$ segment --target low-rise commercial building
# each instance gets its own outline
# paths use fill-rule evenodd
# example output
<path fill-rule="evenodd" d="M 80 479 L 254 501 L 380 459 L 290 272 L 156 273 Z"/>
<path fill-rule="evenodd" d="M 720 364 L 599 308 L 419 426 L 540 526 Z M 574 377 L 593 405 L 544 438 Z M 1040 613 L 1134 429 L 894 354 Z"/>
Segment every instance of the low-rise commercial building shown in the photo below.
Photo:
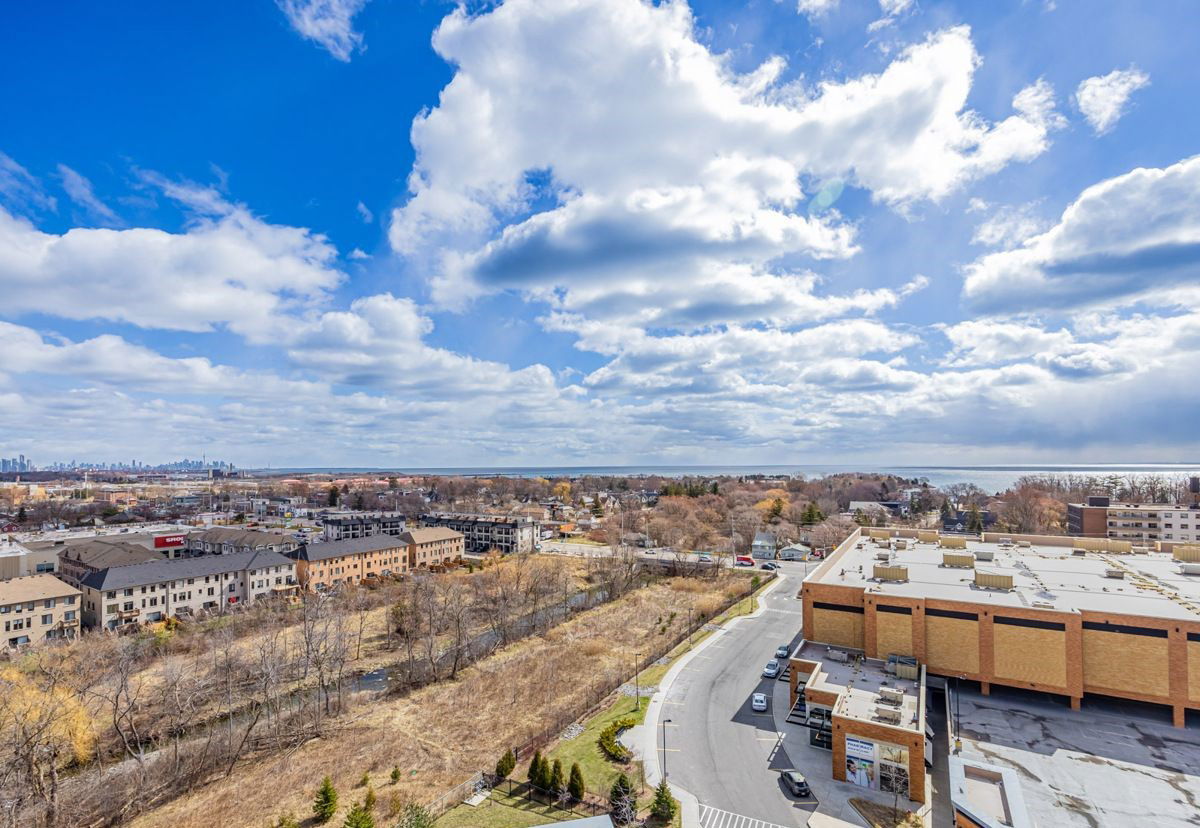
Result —
<path fill-rule="evenodd" d="M 1186 709 L 1200 709 L 1200 546 L 1176 546 L 1169 554 L 1119 540 L 985 534 L 980 538 L 949 537 L 927 530 L 875 529 L 857 530 L 805 579 L 802 590 L 805 639 L 860 652 L 867 659 L 911 658 L 931 674 L 977 681 L 985 694 L 995 684 L 1063 695 L 1076 710 L 1085 696 L 1093 694 L 1168 705 L 1177 726 L 1183 726 Z"/>
<path fill-rule="evenodd" d="M 404 515 L 397 513 L 376 513 L 372 514 L 352 513 L 331 514 L 322 519 L 324 540 L 335 541 L 381 535 L 397 536 L 406 530 L 406 522 Z"/>
<path fill-rule="evenodd" d="M 160 621 L 173 616 L 188 618 L 200 612 L 223 612 L 235 606 L 296 589 L 295 562 L 273 550 L 255 551 L 188 557 L 118 566 L 92 572 L 82 579 L 82 619 L 85 627 L 112 629 L 138 623 Z"/>
<path fill-rule="evenodd" d="M 502 554 L 525 553 L 534 551 L 538 538 L 538 524 L 527 517 L 516 515 L 494 515 L 467 513 L 433 512 L 421 516 L 421 522 L 428 527 L 446 527 L 464 535 L 465 551 L 482 554 L 494 549 Z"/>
<path fill-rule="evenodd" d="M 300 544 L 289 535 L 255 529 L 247 529 L 228 527 L 215 527 L 209 529 L 189 533 L 187 537 L 187 549 L 189 555 L 224 555 L 257 551 L 267 551 L 283 554 L 295 549 Z"/>
<path fill-rule="evenodd" d="M 14 647 L 76 637 L 80 629 L 80 591 L 49 574 L 39 574 L 0 581 L 0 618 L 4 625 L 4 637 L 8 647 Z"/>

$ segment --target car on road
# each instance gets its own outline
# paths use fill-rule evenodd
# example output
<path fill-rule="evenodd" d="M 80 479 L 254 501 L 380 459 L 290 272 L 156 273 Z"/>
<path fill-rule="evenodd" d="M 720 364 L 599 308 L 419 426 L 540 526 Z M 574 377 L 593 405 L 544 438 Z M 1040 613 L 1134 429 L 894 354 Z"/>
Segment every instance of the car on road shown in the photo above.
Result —
<path fill-rule="evenodd" d="M 790 653 L 790 646 L 786 644 L 778 646 L 775 652 L 775 659 L 784 659 L 789 657 Z"/>
<path fill-rule="evenodd" d="M 761 565 L 760 569 L 766 570 L 773 571 L 779 568 L 778 564 L 771 562 L 766 562 Z"/>
<path fill-rule="evenodd" d="M 702 554 L 697 557 L 698 562 L 703 563 L 711 563 L 713 559 L 708 555 Z"/>
<path fill-rule="evenodd" d="M 781 773 L 781 777 L 785 786 L 794 796 L 803 797 L 811 796 L 811 789 L 806 779 L 800 772 L 793 770 L 786 770 Z"/>
<path fill-rule="evenodd" d="M 780 672 L 780 665 L 779 661 L 775 659 L 771 659 L 766 665 L 762 673 L 762 677 L 773 678 L 777 678 Z"/>
<path fill-rule="evenodd" d="M 767 697 L 765 693 L 753 693 L 751 700 L 751 706 L 753 711 L 760 712 L 765 712 L 768 706 Z"/>

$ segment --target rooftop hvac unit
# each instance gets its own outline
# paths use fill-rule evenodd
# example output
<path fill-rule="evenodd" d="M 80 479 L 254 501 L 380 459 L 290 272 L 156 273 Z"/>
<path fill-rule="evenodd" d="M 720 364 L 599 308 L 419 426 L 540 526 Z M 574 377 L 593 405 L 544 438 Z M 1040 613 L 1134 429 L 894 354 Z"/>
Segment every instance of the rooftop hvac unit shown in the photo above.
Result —
<path fill-rule="evenodd" d="M 1001 545 L 1012 545 L 1013 542 L 1011 537 L 1000 537 L 997 542 Z"/>
<path fill-rule="evenodd" d="M 943 553 L 943 566 L 947 567 L 968 568 L 974 567 L 975 558 L 972 554 L 950 553 Z"/>
<path fill-rule="evenodd" d="M 880 700 L 891 705 L 902 705 L 904 698 L 904 693 L 901 689 L 890 687 L 881 687 L 879 694 Z"/>
<path fill-rule="evenodd" d="M 966 549 L 966 538 L 960 537 L 939 537 L 939 544 L 942 548 L 949 549 Z"/>
<path fill-rule="evenodd" d="M 894 541 L 894 545 L 897 550 L 907 549 L 908 544 L 906 539 L 897 539 Z"/>
<path fill-rule="evenodd" d="M 974 555 L 977 560 L 993 561 L 995 557 L 995 550 L 982 548 L 975 550 Z"/>
<path fill-rule="evenodd" d="M 1137 546 L 1132 546 L 1130 551 L 1134 554 L 1148 554 L 1152 551 L 1150 547 L 1142 545 Z"/>
<path fill-rule="evenodd" d="M 1175 546 L 1172 553 L 1175 560 L 1183 562 L 1200 562 L 1200 546 L 1192 545 Z"/>
<path fill-rule="evenodd" d="M 894 708 L 877 706 L 875 709 L 875 718 L 891 724 L 900 724 L 902 718 L 902 714 L 900 710 Z"/>
<path fill-rule="evenodd" d="M 830 649 L 827 654 L 828 659 L 835 662 L 844 663 L 848 663 L 848 655 L 844 651 L 838 650 Z"/>
<path fill-rule="evenodd" d="M 1051 602 L 1038 600 L 1040 601 L 1033 601 L 1031 604 L 1033 607 L 1043 609 L 1054 609 L 1055 605 Z"/>
<path fill-rule="evenodd" d="M 1105 569 L 1105 577 L 1115 579 L 1124 579 L 1126 574 L 1124 570 L 1112 568 Z"/>
<path fill-rule="evenodd" d="M 896 678 L 915 680 L 919 679 L 920 673 L 920 668 L 918 664 L 914 663 L 898 662 L 895 668 Z"/>
<path fill-rule="evenodd" d="M 1020 540 L 1016 541 L 1016 546 L 1023 548 L 1029 548 L 1032 544 L 1027 540 Z"/>
<path fill-rule="evenodd" d="M 908 581 L 908 569 L 906 566 L 886 565 L 876 564 L 873 568 L 873 576 L 876 580 L 901 582 Z"/>
<path fill-rule="evenodd" d="M 885 550 L 884 551 L 880 551 L 875 554 L 875 559 L 878 560 L 885 561 L 890 560 L 890 553 Z"/>
<path fill-rule="evenodd" d="M 1200 562 L 1185 562 L 1181 564 L 1181 573 L 1187 575 L 1200 575 Z"/>
<path fill-rule="evenodd" d="M 1012 590 L 1014 587 L 1012 574 L 1005 574 L 980 571 L 976 570 L 974 582 L 976 586 L 991 589 Z"/>

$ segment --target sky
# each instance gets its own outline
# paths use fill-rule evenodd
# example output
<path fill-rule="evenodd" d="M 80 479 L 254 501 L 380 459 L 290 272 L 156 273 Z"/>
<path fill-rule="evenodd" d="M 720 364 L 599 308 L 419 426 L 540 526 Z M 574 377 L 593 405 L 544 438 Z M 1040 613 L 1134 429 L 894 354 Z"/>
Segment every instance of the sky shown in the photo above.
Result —
<path fill-rule="evenodd" d="M 1200 458 L 1200 111 L 1194 106 L 1200 21 L 1192 2 L 1140 2 L 844 0 L 645 2 L 641 0 L 523 0 L 455 5 L 437 0 L 219 0 L 11 3 L 0 30 L 0 452 L 41 462 L 219 457 L 242 466 L 428 466 L 573 464 L 1178 462 Z"/>

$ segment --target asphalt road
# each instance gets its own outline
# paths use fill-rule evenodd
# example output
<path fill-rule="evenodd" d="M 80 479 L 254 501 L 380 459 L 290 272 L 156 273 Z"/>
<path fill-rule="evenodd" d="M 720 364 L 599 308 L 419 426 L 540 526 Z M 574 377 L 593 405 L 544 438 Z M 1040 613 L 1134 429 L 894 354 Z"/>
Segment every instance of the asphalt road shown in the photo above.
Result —
<path fill-rule="evenodd" d="M 783 581 L 763 600 L 766 610 L 759 617 L 738 621 L 683 668 L 665 696 L 662 718 L 671 720 L 658 733 L 660 751 L 665 737 L 666 749 L 661 752 L 669 780 L 695 795 L 701 803 L 702 821 L 707 828 L 723 828 L 726 824 L 740 828 L 805 825 L 816 804 L 813 800 L 802 802 L 784 791 L 777 770 L 792 767 L 774 723 L 774 713 L 782 720 L 787 710 L 774 710 L 775 704 L 786 704 L 786 692 L 776 692 L 787 683 L 761 677 L 762 669 L 780 644 L 796 645 L 801 638 L 801 602 L 795 597 L 805 572 L 803 563 L 783 563 Z M 772 708 L 765 713 L 754 713 L 749 705 L 754 692 L 766 692 Z M 725 812 L 747 818 L 739 822 L 721 813 Z"/>

